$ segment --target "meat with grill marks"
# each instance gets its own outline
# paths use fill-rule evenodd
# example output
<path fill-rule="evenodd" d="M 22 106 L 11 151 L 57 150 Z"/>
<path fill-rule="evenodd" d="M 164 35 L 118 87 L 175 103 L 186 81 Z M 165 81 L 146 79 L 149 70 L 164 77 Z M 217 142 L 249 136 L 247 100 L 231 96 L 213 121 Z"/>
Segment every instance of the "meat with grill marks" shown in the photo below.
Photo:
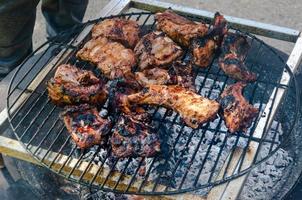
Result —
<path fill-rule="evenodd" d="M 107 92 L 105 88 L 104 83 L 94 75 L 91 71 L 83 70 L 71 65 L 65 64 L 59 66 L 55 73 L 54 77 L 50 79 L 47 83 L 48 94 L 51 101 L 57 105 L 76 104 L 82 103 L 99 104 L 103 103 L 107 97 Z"/>
<path fill-rule="evenodd" d="M 102 37 L 98 37 L 87 42 L 81 50 L 77 52 L 77 57 L 83 60 L 92 62 L 94 64 L 98 67 L 105 77 L 109 79 L 113 79 L 125 76 L 126 74 L 131 73 L 132 68 L 136 65 L 136 59 L 134 54 L 132 50 L 124 47 L 122 44 L 108 40 L 107 38 Z"/>
<path fill-rule="evenodd" d="M 160 150 L 160 143 L 159 138 L 156 132 L 150 127 L 145 123 L 137 120 L 131 115 L 122 114 L 119 117 L 115 126 L 113 130 L 113 134 L 110 140 L 110 143 L 112 148 L 112 152 L 114 156 L 122 158 L 125 157 L 134 157 L 138 156 L 145 157 L 151 157 L 157 154 Z"/>
<path fill-rule="evenodd" d="M 182 49 L 168 37 L 162 32 L 152 32 L 146 35 L 139 41 L 134 50 L 136 57 L 137 55 L 138 61 L 138 65 L 140 70 L 157 67 L 168 67 L 175 60 L 182 55 Z"/>
<path fill-rule="evenodd" d="M 222 44 L 222 53 L 219 59 L 219 65 L 222 70 L 229 76 L 234 79 L 239 81 L 252 82 L 256 80 L 257 79 L 257 75 L 249 70 L 245 64 L 244 65 L 244 60 L 250 47 L 250 46 L 245 36 L 242 35 L 237 33 L 229 33 L 224 36 L 224 38 Z"/>
<path fill-rule="evenodd" d="M 209 33 L 203 37 L 201 37 L 193 38 L 191 42 L 192 44 L 191 48 L 193 56 L 193 63 L 197 66 L 204 68 L 208 66 L 209 66 L 213 59 L 217 49 L 220 47 L 222 39 L 224 35 L 227 31 L 227 23 L 224 17 L 217 12 L 215 15 L 213 23 L 213 27 L 209 30 Z"/>
<path fill-rule="evenodd" d="M 193 128 L 198 128 L 202 124 L 211 120 L 215 118 L 219 108 L 219 104 L 215 100 L 211 100 L 201 96 L 197 94 L 192 91 L 176 85 L 168 85 L 170 86 L 162 85 L 150 85 L 141 91 L 137 93 L 128 95 L 127 98 L 130 105 L 137 104 L 141 104 L 160 105 L 178 112 L 186 124 Z"/>
<path fill-rule="evenodd" d="M 87 104 L 82 104 L 78 106 L 72 106 L 66 107 L 65 111 L 62 114 L 63 119 L 66 127 L 72 138 L 78 147 L 82 149 L 88 148 L 94 145 L 101 145 L 105 144 L 108 138 L 108 133 L 110 132 L 112 124 L 110 120 L 100 117 L 98 112 L 96 108 Z"/>
<path fill-rule="evenodd" d="M 94 38 L 101 37 L 105 37 L 113 41 L 116 41 L 121 43 L 125 46 L 129 48 L 134 48 L 139 39 L 140 30 L 139 26 L 137 22 L 132 20 L 128 20 L 120 18 L 113 18 L 111 19 L 107 19 L 93 26 L 92 31 L 92 37 Z"/>
<path fill-rule="evenodd" d="M 251 124 L 253 120 L 258 114 L 258 109 L 249 104 L 246 100 L 242 94 L 242 91 L 246 84 L 241 82 L 238 82 L 234 84 L 227 87 L 223 92 L 220 97 L 218 101 L 220 102 L 222 109 L 222 116 L 224 119 L 229 132 L 234 133 L 241 130 L 246 131 L 247 129 Z"/>
<path fill-rule="evenodd" d="M 171 10 L 167 10 L 162 13 L 156 13 L 155 17 L 157 21 L 157 29 L 164 32 L 165 33 L 176 42 L 182 46 L 188 47 L 192 38 L 201 37 L 205 36 L 208 32 L 208 28 L 206 24 L 192 21 L 188 19 L 177 14 Z"/>

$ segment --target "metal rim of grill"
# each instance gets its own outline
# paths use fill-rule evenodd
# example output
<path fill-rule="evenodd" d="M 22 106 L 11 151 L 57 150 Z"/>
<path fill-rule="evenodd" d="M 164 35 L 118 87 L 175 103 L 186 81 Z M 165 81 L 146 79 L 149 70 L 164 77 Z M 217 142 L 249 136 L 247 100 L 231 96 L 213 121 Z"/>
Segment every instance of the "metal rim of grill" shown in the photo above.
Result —
<path fill-rule="evenodd" d="M 154 195 L 165 194 L 175 194 L 204 189 L 233 180 L 246 173 L 267 159 L 286 142 L 286 135 L 291 133 L 298 115 L 299 102 L 298 91 L 296 98 L 296 110 L 294 119 L 289 124 L 281 138 L 276 134 L 282 123 L 277 121 L 275 128 L 275 134 L 268 140 L 266 131 L 261 139 L 254 137 L 254 130 L 257 124 L 256 119 L 247 133 L 230 134 L 223 127 L 223 120 L 219 117 L 213 122 L 206 123 L 196 130 L 192 130 L 184 125 L 177 114 L 168 115 L 168 110 L 160 107 L 154 109 L 153 118 L 160 133 L 162 142 L 167 148 L 162 150 L 162 154 L 152 158 L 131 158 L 122 160 L 113 158 L 110 154 L 110 149 L 101 154 L 101 147 L 95 147 L 90 151 L 79 151 L 71 140 L 59 115 L 62 110 L 51 103 L 47 97 L 46 82 L 51 77 L 59 64 L 68 63 L 74 64 L 81 68 L 90 69 L 100 75 L 94 67 L 87 62 L 80 61 L 75 58 L 75 52 L 88 40 L 89 36 L 77 46 L 73 46 L 72 43 L 85 27 L 106 18 L 91 21 L 76 27 L 71 31 L 50 39 L 29 56 L 17 70 L 12 79 L 8 89 L 7 108 L 10 125 L 19 141 L 23 144 L 27 151 L 42 164 L 56 173 L 73 181 L 90 187 L 107 191 L 121 193 Z M 259 75 L 258 79 L 255 83 L 249 84 L 245 90 L 245 97 L 253 104 L 257 104 L 260 110 L 264 107 L 274 88 L 284 88 L 297 91 L 295 77 L 283 60 L 272 48 L 251 34 L 243 33 L 249 38 L 251 49 L 245 61 L 246 65 Z M 221 93 L 226 86 L 235 82 L 222 73 L 218 66 L 216 58 L 207 69 L 195 69 L 195 84 L 199 80 L 197 88 L 198 92 L 210 98 Z M 154 13 L 148 12 L 120 14 L 116 17 L 125 17 L 129 19 L 138 20 L 145 33 L 155 29 Z M 248 155 L 250 144 L 257 145 L 257 154 L 250 165 L 244 167 L 244 162 Z M 279 84 L 281 75 L 284 70 L 288 71 L 293 81 L 291 87 Z M 60 53 L 70 51 L 69 56 L 62 61 L 51 63 Z M 271 66 L 267 63 L 258 63 L 260 57 L 275 60 L 277 66 Z M 240 148 L 241 158 L 233 169 L 232 158 Z M 267 155 L 258 158 L 263 146 L 268 147 Z M 36 77 L 42 76 L 42 82 L 36 82 Z M 257 119 L 264 115 L 270 115 L 270 113 L 260 113 Z M 28 64 L 29 58 L 34 58 L 33 64 Z M 284 112 L 282 104 L 277 112 Z M 269 128 L 270 124 L 266 124 L 264 130 Z M 199 18 L 195 17 L 191 20 L 199 21 Z M 141 170 L 146 170 L 140 176 Z M 128 169 L 133 164 L 133 169 Z M 26 100 L 20 103 L 20 99 Z"/>

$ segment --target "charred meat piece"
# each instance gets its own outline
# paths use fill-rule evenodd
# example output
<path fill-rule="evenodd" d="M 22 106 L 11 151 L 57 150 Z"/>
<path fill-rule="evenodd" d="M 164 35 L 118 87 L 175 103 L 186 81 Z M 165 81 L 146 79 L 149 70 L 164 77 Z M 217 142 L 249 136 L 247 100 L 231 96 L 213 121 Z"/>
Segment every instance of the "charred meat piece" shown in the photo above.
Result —
<path fill-rule="evenodd" d="M 135 78 L 141 86 L 154 85 L 159 85 L 176 84 L 176 83 L 172 78 L 170 75 L 168 70 L 155 67 L 157 68 L 147 69 L 146 69 L 140 72 L 135 72 Z"/>
<path fill-rule="evenodd" d="M 191 62 L 191 60 L 186 60 L 191 58 L 187 56 L 186 56 L 183 61 L 175 61 L 172 66 L 173 71 L 169 73 L 171 73 L 175 74 L 175 77 L 177 85 L 179 85 L 187 89 L 189 89 L 193 91 L 195 91 L 194 79 L 192 67 Z"/>
<path fill-rule="evenodd" d="M 190 64 L 183 61 L 175 61 L 172 65 L 172 66 L 169 70 L 165 69 L 158 68 L 158 67 L 150 69 L 146 69 L 140 72 L 135 72 L 135 80 L 143 87 L 150 85 L 179 85 L 185 88 L 191 89 L 193 92 L 195 89 L 194 82 L 193 78 L 192 67 Z"/>
<path fill-rule="evenodd" d="M 220 67 L 227 75 L 236 80 L 242 81 L 251 82 L 255 81 L 257 79 L 257 75 L 254 73 L 248 70 L 245 64 L 244 65 L 244 60 L 250 47 L 247 40 L 245 36 L 239 34 L 229 33 L 225 35 L 225 36 L 222 43 L 222 53 L 219 59 L 219 65 Z"/>
<path fill-rule="evenodd" d="M 162 31 L 168 35 L 173 40 L 178 43 L 182 46 L 188 47 L 192 38 L 201 37 L 205 36 L 208 32 L 208 28 L 206 24 L 202 23 L 194 22 L 183 17 L 177 14 L 171 10 L 166 10 L 165 12 L 161 13 L 156 13 L 155 17 L 157 21 L 157 29 Z"/>
<path fill-rule="evenodd" d="M 131 73 L 132 67 L 136 66 L 136 59 L 134 54 L 132 50 L 126 48 L 121 44 L 117 42 L 112 42 L 106 38 L 100 37 L 96 39 L 92 39 L 86 43 L 82 49 L 77 53 L 77 57 L 83 60 L 92 62 L 97 66 L 104 75 L 106 77 L 110 79 L 114 79 L 119 77 L 123 77 L 126 73 Z"/>
<path fill-rule="evenodd" d="M 179 113 L 187 125 L 193 128 L 197 128 L 201 124 L 209 121 L 215 118 L 219 108 L 219 105 L 216 101 L 205 98 L 191 91 L 180 86 L 176 86 L 174 85 L 170 86 L 162 85 L 149 85 L 140 92 L 135 94 L 128 95 L 128 100 L 130 105 L 135 104 L 141 104 L 160 105 L 171 109 Z"/>
<path fill-rule="evenodd" d="M 60 65 L 55 73 L 54 77 L 50 79 L 47 83 L 48 95 L 52 102 L 58 105 L 73 104 L 83 103 L 100 104 L 106 100 L 107 96 L 107 92 L 105 88 L 104 83 L 99 79 L 90 71 L 78 69 L 77 67 L 68 64 Z"/>
<path fill-rule="evenodd" d="M 84 104 L 77 106 L 71 106 L 66 108 L 65 112 L 61 113 L 66 127 L 72 138 L 79 148 L 84 149 L 98 144 L 101 145 L 106 143 L 107 136 L 111 129 L 112 124 L 110 120 L 101 118 L 96 108 L 88 105 L 89 104 Z"/>
<path fill-rule="evenodd" d="M 92 29 L 92 37 L 94 38 L 101 37 L 105 37 L 113 41 L 116 41 L 121 43 L 125 46 L 129 48 L 134 48 L 139 39 L 140 29 L 138 24 L 136 21 L 123 19 L 119 18 L 115 18 L 111 19 L 107 19 L 95 25 Z"/>
<path fill-rule="evenodd" d="M 153 157 L 156 153 L 160 152 L 160 143 L 158 135 L 146 124 L 136 120 L 131 115 L 120 115 L 116 124 L 114 128 L 113 134 L 110 140 L 110 143 L 112 147 L 112 152 L 114 156 L 122 158 L 125 157 L 134 157 L 138 156 L 145 157 Z"/>
<path fill-rule="evenodd" d="M 146 35 L 139 41 L 134 50 L 139 62 L 138 66 L 142 70 L 153 67 L 166 67 L 172 63 L 175 60 L 182 55 L 182 49 L 177 45 L 168 37 L 162 32 L 152 32 Z"/>
<path fill-rule="evenodd" d="M 227 23 L 224 17 L 218 13 L 216 13 L 215 16 L 213 24 L 213 28 L 210 29 L 208 34 L 206 35 L 207 36 L 194 38 L 192 41 L 192 46 L 191 46 L 193 57 L 193 63 L 198 66 L 204 68 L 208 66 L 212 61 L 214 57 L 215 53 L 217 49 L 221 44 L 222 39 L 224 35 L 227 31 Z"/>
<path fill-rule="evenodd" d="M 242 94 L 242 90 L 247 85 L 241 82 L 238 82 L 234 84 L 227 87 L 223 92 L 220 97 L 219 101 L 221 105 L 222 109 L 222 115 L 225 121 L 226 125 L 228 129 L 231 133 L 234 133 L 241 130 L 246 131 L 247 129 L 251 124 L 253 119 L 257 116 L 258 112 L 258 109 L 249 104 L 246 100 Z"/>

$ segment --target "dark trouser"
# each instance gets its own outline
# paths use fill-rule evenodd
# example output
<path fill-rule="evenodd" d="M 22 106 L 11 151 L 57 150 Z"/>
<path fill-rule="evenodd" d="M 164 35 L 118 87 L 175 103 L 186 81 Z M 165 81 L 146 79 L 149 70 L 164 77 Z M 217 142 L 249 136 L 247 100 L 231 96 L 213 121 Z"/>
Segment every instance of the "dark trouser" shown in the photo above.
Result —
<path fill-rule="evenodd" d="M 32 36 L 36 15 L 36 7 L 40 0 L 0 0 L 0 77 L 6 75 L 22 61 L 32 50 Z M 89 0 L 42 0 L 42 12 L 48 24 L 47 29 L 48 35 L 52 36 L 71 27 L 76 24 L 81 23 L 83 17 Z"/>

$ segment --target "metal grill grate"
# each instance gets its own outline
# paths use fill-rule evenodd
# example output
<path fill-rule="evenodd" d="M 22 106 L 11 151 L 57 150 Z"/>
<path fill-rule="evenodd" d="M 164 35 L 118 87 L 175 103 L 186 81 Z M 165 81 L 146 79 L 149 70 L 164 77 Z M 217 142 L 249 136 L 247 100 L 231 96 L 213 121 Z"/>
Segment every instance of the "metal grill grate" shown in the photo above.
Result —
<path fill-rule="evenodd" d="M 89 36 L 79 43 L 76 38 L 80 35 L 85 28 L 102 19 L 98 19 L 79 26 L 73 30 L 50 40 L 34 52 L 31 57 L 31 62 L 25 61 L 15 74 L 10 84 L 7 99 L 7 107 L 10 124 L 17 137 L 31 154 L 44 165 L 59 174 L 73 181 L 107 191 L 141 194 L 173 194 L 197 190 L 202 193 L 211 187 L 234 179 L 246 173 L 252 168 L 272 155 L 280 146 L 283 142 L 276 131 L 281 124 L 277 122 L 273 136 L 268 138 L 265 133 L 262 138 L 254 137 L 254 130 L 258 121 L 262 116 L 272 114 L 261 112 L 247 133 L 229 134 L 222 119 L 218 118 L 194 130 L 186 126 L 180 119 L 178 114 L 161 107 L 150 109 L 153 114 L 153 124 L 158 131 L 162 142 L 162 153 L 154 158 L 137 158 L 119 159 L 112 156 L 109 149 L 103 149 L 96 146 L 88 150 L 82 151 L 78 150 L 64 126 L 59 114 L 62 110 L 51 103 L 48 98 L 46 88 L 46 81 L 50 79 L 59 64 L 66 63 L 74 64 L 80 68 L 93 70 L 97 75 L 102 76 L 93 66 L 86 62 L 79 61 L 74 57 L 77 50 L 88 40 Z M 270 47 L 252 35 L 246 33 L 252 47 L 245 60 L 246 65 L 259 75 L 257 82 L 248 85 L 244 93 L 249 102 L 263 110 L 274 88 L 287 88 L 288 86 L 279 84 L 283 70 L 288 70 L 292 74 L 280 56 Z M 234 82 L 223 73 L 218 66 L 217 59 L 206 69 L 195 69 L 195 82 L 198 93 L 211 99 L 217 98 L 226 86 Z M 121 14 L 119 17 L 124 17 L 138 21 L 145 33 L 155 29 L 154 14 L 147 12 Z M 244 164 L 245 160 L 249 158 L 250 143 L 257 144 L 256 156 L 249 165 Z M 269 145 L 266 155 L 259 159 L 258 155 L 262 147 Z M 289 123 L 290 127 L 294 127 L 295 120 Z M 200 21 L 196 16 L 191 20 Z M 240 159 L 234 159 L 240 153 Z M 291 134 L 289 129 L 285 134 Z M 107 109 L 105 104 L 102 109 Z"/>

